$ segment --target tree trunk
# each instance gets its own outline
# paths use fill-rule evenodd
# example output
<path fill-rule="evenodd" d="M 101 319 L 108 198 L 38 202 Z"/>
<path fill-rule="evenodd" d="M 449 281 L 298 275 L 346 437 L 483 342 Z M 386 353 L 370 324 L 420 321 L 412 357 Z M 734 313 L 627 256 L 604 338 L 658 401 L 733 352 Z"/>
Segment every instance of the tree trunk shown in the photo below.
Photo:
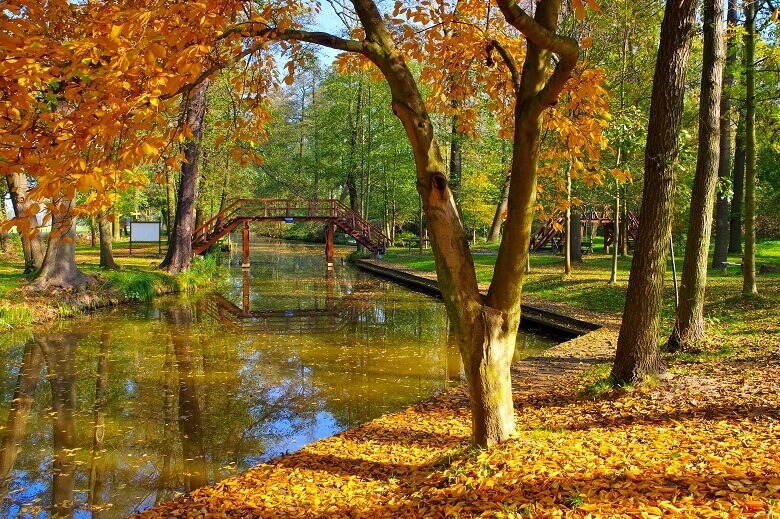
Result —
<path fill-rule="evenodd" d="M 167 219 L 166 226 L 167 233 L 169 240 L 173 235 L 173 231 L 175 227 L 176 203 L 176 178 L 175 171 L 171 168 L 166 166 L 165 170 L 166 184 Z"/>
<path fill-rule="evenodd" d="M 357 186 L 356 172 L 357 164 L 358 130 L 361 123 L 363 77 L 361 72 L 359 79 L 357 94 L 357 106 L 354 121 L 351 117 L 351 113 L 348 114 L 352 126 L 350 130 L 350 146 L 346 186 L 349 196 L 349 204 L 351 209 L 356 212 L 360 213 Z M 350 97 L 350 111 L 351 109 L 351 99 Z"/>
<path fill-rule="evenodd" d="M 733 183 L 733 194 L 730 211 L 730 218 L 729 241 L 728 252 L 732 254 L 742 254 L 742 218 L 745 180 L 746 158 L 746 145 L 745 122 L 746 116 L 744 106 L 740 113 L 738 125 L 735 140 L 734 164 L 732 177 Z"/>
<path fill-rule="evenodd" d="M 659 323 L 663 292 L 663 280 L 670 237 L 673 208 L 673 195 L 676 181 L 675 164 L 677 157 L 687 68 L 694 25 L 696 1 L 692 0 L 667 1 L 661 28 L 660 43 L 654 76 L 645 155 L 645 175 L 641 211 L 642 223 L 638 232 L 615 359 L 611 377 L 618 383 L 633 382 L 660 371 Z"/>
<path fill-rule="evenodd" d="M 375 4 L 370 0 L 353 0 L 367 38 L 360 42 L 342 40 L 328 35 L 290 31 L 289 38 L 313 42 L 364 54 L 381 70 L 390 87 L 393 111 L 401 121 L 411 144 L 417 170 L 417 184 L 430 232 L 439 285 L 452 327 L 458 339 L 469 388 L 472 419 L 473 442 L 484 447 L 505 440 L 514 429 L 514 420 L 510 368 L 520 317 L 522 281 L 526 262 L 535 202 L 537 162 L 542 113 L 556 101 L 577 61 L 578 47 L 574 40 L 555 34 L 560 8 L 560 0 L 539 0 L 532 19 L 511 0 L 499 0 L 499 5 L 508 21 L 526 35 L 527 51 L 521 80 L 512 61 L 516 97 L 512 181 L 509 189 L 508 214 L 496 264 L 494 278 L 484 304 L 479 293 L 473 261 L 461 219 L 447 178 L 444 160 L 434 134 L 433 126 L 414 78 Z M 551 75 L 553 52 L 559 56 L 555 69 Z"/>
<path fill-rule="evenodd" d="M 112 270 L 118 270 L 119 268 L 113 257 L 112 244 L 113 240 L 112 231 L 112 225 L 108 218 L 108 211 L 101 213 L 98 218 L 98 222 L 100 242 L 100 261 L 99 266 L 102 268 Z"/>
<path fill-rule="evenodd" d="M 116 205 L 116 203 L 112 209 L 113 213 L 112 228 L 114 241 L 118 241 L 121 239 L 122 221 L 122 217 Z"/>
<path fill-rule="evenodd" d="M 70 289 L 92 285 L 96 282 L 92 277 L 81 272 L 77 267 L 75 261 L 75 240 L 76 236 L 75 229 L 76 221 L 71 211 L 73 200 L 65 200 L 59 207 L 57 212 L 52 215 L 52 225 L 45 257 L 40 270 L 36 276 L 34 285 L 35 289 L 63 288 Z"/>
<path fill-rule="evenodd" d="M 713 217 L 713 209 L 720 157 L 720 118 L 722 75 L 724 56 L 722 12 L 722 3 L 718 0 L 705 0 L 703 4 L 703 50 L 699 113 L 698 148 L 697 165 L 691 197 L 690 216 L 680 290 L 680 300 L 676 312 L 676 321 L 667 346 L 671 352 L 695 344 L 704 337 L 704 300 L 707 277 L 707 261 Z"/>
<path fill-rule="evenodd" d="M 169 235 L 167 255 L 159 267 L 173 274 L 185 271 L 189 268 L 192 254 L 192 234 L 195 216 L 194 209 L 197 192 L 199 161 L 201 149 L 201 142 L 207 105 L 206 92 L 210 84 L 208 80 L 200 84 L 192 93 L 187 102 L 185 120 L 193 135 L 184 145 L 185 160 L 182 164 L 173 235 Z"/>
<path fill-rule="evenodd" d="M 616 188 L 613 213 L 613 239 L 612 262 L 610 284 L 614 284 L 617 283 L 617 278 L 619 262 L 619 255 L 617 243 L 622 235 L 622 228 L 620 224 L 622 221 L 620 214 L 621 207 L 620 204 L 620 184 L 618 180 L 616 180 Z M 621 149 L 618 147 L 617 156 L 619 165 L 621 157 Z"/>
<path fill-rule="evenodd" d="M 38 231 L 38 224 L 37 215 L 29 213 L 33 203 L 28 197 L 28 184 L 27 177 L 22 174 L 17 173 L 5 175 L 14 212 L 17 219 L 16 226 L 21 238 L 25 263 L 25 273 L 29 274 L 35 272 L 42 266 L 45 250 L 43 239 Z"/>
<path fill-rule="evenodd" d="M 756 132 L 755 128 L 756 110 L 755 79 L 755 63 L 756 29 L 755 25 L 756 9 L 755 0 L 746 0 L 745 5 L 745 24 L 746 28 L 745 47 L 746 113 L 745 122 L 745 246 L 742 264 L 743 280 L 743 295 L 750 295 L 757 294 L 756 276 L 755 245 L 756 238 L 755 227 L 755 214 L 756 210 L 755 197 L 756 171 Z"/>
<path fill-rule="evenodd" d="M 570 211 L 570 228 L 571 236 L 569 245 L 570 247 L 570 261 L 574 263 L 582 263 L 582 235 L 581 228 L 582 226 L 580 216 L 576 211 Z"/>
<path fill-rule="evenodd" d="M 496 208 L 496 210 L 486 243 L 497 243 L 500 237 L 501 228 L 503 221 L 503 214 L 507 211 L 508 201 L 508 197 L 510 177 L 509 176 L 504 184 L 500 201 Z"/>
<path fill-rule="evenodd" d="M 726 60 L 723 81 L 723 92 L 721 98 L 720 111 L 721 115 L 720 124 L 720 148 L 718 174 L 719 182 L 724 184 L 731 175 L 730 167 L 732 150 L 731 145 L 731 97 L 734 84 L 734 69 L 737 64 L 737 46 L 735 40 L 732 36 L 726 43 Z M 721 268 L 727 257 L 729 246 L 729 200 L 726 193 L 719 191 L 717 195 L 715 214 L 715 241 L 712 268 Z M 737 0 L 728 0 L 727 24 L 730 28 L 735 27 L 737 22 Z"/>

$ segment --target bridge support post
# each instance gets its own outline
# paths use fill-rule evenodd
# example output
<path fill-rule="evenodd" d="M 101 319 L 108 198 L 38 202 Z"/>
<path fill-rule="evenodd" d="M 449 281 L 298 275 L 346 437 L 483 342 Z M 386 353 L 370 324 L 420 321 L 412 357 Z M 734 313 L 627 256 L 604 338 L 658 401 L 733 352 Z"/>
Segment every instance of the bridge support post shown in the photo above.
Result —
<path fill-rule="evenodd" d="M 326 240 L 326 244 L 325 251 L 327 267 L 329 268 L 333 268 L 334 262 L 334 239 L 335 225 L 332 220 L 328 220 L 327 225 Z"/>
<path fill-rule="evenodd" d="M 250 268 L 249 255 L 249 225 L 248 221 L 243 221 L 243 230 L 242 234 L 243 238 L 242 268 L 242 269 L 246 269 Z"/>

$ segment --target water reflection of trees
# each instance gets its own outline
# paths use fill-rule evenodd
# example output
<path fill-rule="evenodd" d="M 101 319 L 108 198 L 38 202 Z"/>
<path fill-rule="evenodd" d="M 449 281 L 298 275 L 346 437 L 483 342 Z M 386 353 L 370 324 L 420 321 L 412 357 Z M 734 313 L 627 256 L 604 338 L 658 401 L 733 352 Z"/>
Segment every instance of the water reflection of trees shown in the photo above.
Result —
<path fill-rule="evenodd" d="M 88 510 L 94 518 L 121 516 L 207 482 L 218 480 L 268 456 L 320 437 L 417 400 L 444 386 L 448 376 L 458 376 L 457 356 L 440 346 L 446 342 L 446 319 L 438 301 L 337 270 L 333 276 L 316 280 L 319 292 L 310 302 L 297 296 L 303 308 L 337 309 L 329 319 L 338 325 L 323 327 L 316 323 L 310 334 L 250 333 L 223 322 L 200 303 L 124 310 L 76 322 L 73 326 L 6 347 L 0 355 L 11 368 L 3 380 L 4 403 L 0 405 L 0 420 L 4 420 L 0 469 L 5 498 L 0 513 L 6 517 L 28 502 L 32 516 L 38 506 L 50 515 L 72 516 L 75 510 Z M 273 293 L 306 293 L 308 281 L 301 279 L 289 286 L 281 278 Z M 266 308 L 273 308 L 273 298 L 264 295 Z M 243 285 L 236 294 L 243 306 Z"/>

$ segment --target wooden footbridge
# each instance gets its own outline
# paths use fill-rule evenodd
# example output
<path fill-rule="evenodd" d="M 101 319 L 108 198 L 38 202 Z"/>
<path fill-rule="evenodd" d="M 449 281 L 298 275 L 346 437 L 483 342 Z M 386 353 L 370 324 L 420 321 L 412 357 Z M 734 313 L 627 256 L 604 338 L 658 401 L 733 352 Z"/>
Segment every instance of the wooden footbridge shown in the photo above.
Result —
<path fill-rule="evenodd" d="M 375 255 L 384 254 L 390 241 L 382 232 L 340 201 L 333 199 L 307 200 L 267 199 L 238 199 L 195 230 L 192 235 L 193 254 L 203 254 L 208 248 L 240 225 L 243 227 L 243 267 L 249 267 L 249 222 L 273 221 L 291 223 L 299 221 L 323 221 L 327 224 L 326 241 L 326 260 L 330 266 L 333 262 L 334 251 L 333 244 L 335 228 L 338 227 Z"/>
<path fill-rule="evenodd" d="M 565 217 L 559 214 L 539 227 L 531 236 L 530 250 L 536 252 L 553 244 L 553 251 L 556 243 L 560 247 L 565 238 L 564 228 L 565 224 Z M 605 212 L 600 214 L 596 209 L 584 212 L 581 216 L 580 225 L 581 236 L 595 235 L 600 225 L 604 227 L 604 243 L 605 251 L 614 243 L 615 233 L 615 223 L 612 213 Z M 633 212 L 627 211 L 628 223 L 627 227 L 629 240 L 635 240 L 639 225 L 639 220 Z M 625 238 L 620 236 L 621 242 Z"/>

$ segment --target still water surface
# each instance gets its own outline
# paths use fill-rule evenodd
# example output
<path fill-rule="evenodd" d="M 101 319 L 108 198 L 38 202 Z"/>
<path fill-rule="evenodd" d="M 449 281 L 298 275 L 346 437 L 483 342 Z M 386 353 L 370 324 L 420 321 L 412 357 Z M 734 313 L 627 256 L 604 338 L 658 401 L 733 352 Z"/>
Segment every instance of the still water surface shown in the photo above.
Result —
<path fill-rule="evenodd" d="M 5 368 L 0 379 L 0 492 L 2 517 L 122 517 L 197 487 L 223 479 L 257 463 L 420 400 L 462 379 L 458 350 L 448 343 L 448 322 L 441 301 L 361 272 L 341 262 L 327 275 L 321 247 L 272 242 L 253 247 L 250 273 L 231 267 L 228 283 L 219 293 L 193 301 L 171 299 L 138 306 L 128 306 L 67 321 L 41 333 L 2 336 L 0 354 Z M 518 338 L 517 359 L 552 345 L 552 340 L 525 332 Z"/>

